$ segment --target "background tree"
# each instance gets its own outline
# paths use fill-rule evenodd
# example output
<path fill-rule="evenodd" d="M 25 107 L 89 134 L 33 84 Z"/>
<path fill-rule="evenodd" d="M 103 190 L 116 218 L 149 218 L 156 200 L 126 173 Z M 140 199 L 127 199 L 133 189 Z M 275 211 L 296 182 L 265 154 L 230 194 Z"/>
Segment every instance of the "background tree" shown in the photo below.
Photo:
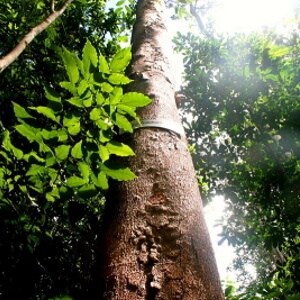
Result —
<path fill-rule="evenodd" d="M 239 279 L 247 292 L 233 299 L 256 299 L 257 295 L 274 299 L 279 299 L 293 295 L 291 299 L 299 298 L 299 274 L 297 268 L 299 261 L 299 174 L 298 170 L 299 158 L 299 105 L 298 86 L 299 74 L 298 61 L 299 37 L 295 31 L 280 35 L 270 31 L 259 34 L 246 35 L 242 34 L 211 39 L 203 38 L 190 34 L 178 36 L 177 48 L 185 54 L 185 75 L 186 85 L 182 88 L 188 99 L 181 108 L 186 112 L 185 123 L 190 143 L 194 151 L 194 159 L 199 171 L 199 180 L 205 193 L 203 201 L 208 202 L 217 194 L 225 195 L 228 214 L 224 221 L 221 243 L 225 241 L 236 247 L 237 259 L 233 268 L 242 271 Z M 249 275 L 243 268 L 247 262 L 256 265 L 257 279 L 249 286 Z"/>

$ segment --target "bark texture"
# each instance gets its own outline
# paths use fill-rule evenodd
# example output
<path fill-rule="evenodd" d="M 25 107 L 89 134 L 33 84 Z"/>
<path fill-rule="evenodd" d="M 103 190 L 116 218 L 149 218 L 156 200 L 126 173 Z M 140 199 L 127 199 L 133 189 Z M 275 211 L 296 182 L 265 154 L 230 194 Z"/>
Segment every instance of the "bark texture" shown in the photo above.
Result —
<path fill-rule="evenodd" d="M 129 160 L 129 165 L 138 177 L 135 181 L 118 183 L 112 190 L 107 203 L 107 211 L 105 223 L 105 247 L 102 270 L 103 288 L 102 299 L 154 299 L 218 300 L 223 298 L 216 264 L 202 210 L 202 204 L 191 158 L 185 137 L 161 128 L 140 128 L 132 135 L 125 137 L 137 155 Z M 181 124 L 174 98 L 172 63 L 170 59 L 172 55 L 171 42 L 167 31 L 163 4 L 158 0 L 140 0 L 137 7 L 137 19 L 132 38 L 133 48 L 133 58 L 129 74 L 134 81 L 130 89 L 148 94 L 153 100 L 152 104 L 140 111 L 140 119 L 166 119 Z"/>

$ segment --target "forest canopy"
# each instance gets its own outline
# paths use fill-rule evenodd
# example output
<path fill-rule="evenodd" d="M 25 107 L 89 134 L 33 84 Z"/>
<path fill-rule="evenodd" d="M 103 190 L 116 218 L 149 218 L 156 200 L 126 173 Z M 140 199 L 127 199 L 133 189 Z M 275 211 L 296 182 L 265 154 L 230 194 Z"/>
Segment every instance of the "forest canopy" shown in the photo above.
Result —
<path fill-rule="evenodd" d="M 207 204 L 216 195 L 224 195 L 227 207 L 227 215 L 224 219 L 220 243 L 226 242 L 234 246 L 237 257 L 232 268 L 238 271 L 243 293 L 231 299 L 282 299 L 279 297 L 292 297 L 287 299 L 297 299 L 299 287 L 299 143 L 299 42 L 298 25 L 290 28 L 282 33 L 269 29 L 256 33 L 247 34 L 219 35 L 209 36 L 189 33 L 185 34 L 178 33 L 175 43 L 178 50 L 183 52 L 185 65 L 183 92 L 187 98 L 183 105 L 183 119 L 192 149 L 204 200 Z M 253 279 L 244 267 L 247 262 L 256 267 L 257 278 Z M 227 293 L 228 298 L 233 289 L 228 288 Z"/>
<path fill-rule="evenodd" d="M 114 8 L 107 8 L 105 2 L 94 0 L 78 0 L 72 2 L 61 17 L 37 36 L 25 50 L 0 76 L 0 123 L 1 129 L 0 170 L 0 296 L 4 299 L 13 299 L 22 291 L 23 299 L 84 299 L 92 296 L 97 286 L 99 248 L 103 242 L 99 237 L 106 192 L 109 188 L 111 180 L 131 180 L 136 176 L 118 158 L 134 155 L 130 147 L 114 139 L 121 131 L 133 132 L 131 120 L 139 121 L 135 110 L 150 103 L 150 99 L 142 94 L 126 93 L 126 85 L 131 81 L 124 72 L 131 59 L 131 48 L 121 46 L 128 42 L 134 21 L 134 1 L 119 1 Z M 184 83 L 180 92 L 186 97 L 179 108 L 189 141 L 204 204 L 208 204 L 215 195 L 225 195 L 228 215 L 223 220 L 221 241 L 234 246 L 238 255 L 232 267 L 240 273 L 239 292 L 229 282 L 224 287 L 227 299 L 299 299 L 300 282 L 299 225 L 300 134 L 299 67 L 300 47 L 299 24 L 295 23 L 294 28 L 280 34 L 269 29 L 256 33 L 246 34 L 218 35 L 206 24 L 208 32 L 179 34 L 174 40 L 174 49 L 184 55 Z M 10 0 L 0 4 L 0 54 L 4 57 L 29 30 L 44 20 L 52 12 L 48 1 Z M 255 266 L 257 275 L 255 279 L 243 268 L 247 262 Z M 170 3 L 183 15 L 181 3 Z M 55 1 L 55 7 L 61 7 L 65 1 Z"/>

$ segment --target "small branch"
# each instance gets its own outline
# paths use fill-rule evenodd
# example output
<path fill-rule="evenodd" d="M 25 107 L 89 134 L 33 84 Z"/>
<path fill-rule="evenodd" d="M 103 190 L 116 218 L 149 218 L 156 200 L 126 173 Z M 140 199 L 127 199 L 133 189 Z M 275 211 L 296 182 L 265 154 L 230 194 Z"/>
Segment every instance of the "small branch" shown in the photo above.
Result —
<path fill-rule="evenodd" d="M 52 12 L 46 19 L 36 26 L 29 31 L 22 39 L 13 50 L 10 51 L 7 55 L 0 59 L 0 73 L 19 57 L 20 55 L 32 41 L 35 37 L 43 31 L 51 24 L 61 15 L 62 15 L 66 8 L 70 5 L 73 0 L 67 0 L 64 4 L 59 10 L 55 11 Z M 54 1 L 51 2 L 51 6 L 54 10 Z"/>
<path fill-rule="evenodd" d="M 51 0 L 51 10 L 54 14 L 55 10 L 55 0 Z"/>
<path fill-rule="evenodd" d="M 205 27 L 201 18 L 199 14 L 200 13 L 197 13 L 196 9 L 197 1 L 195 5 L 191 4 L 190 5 L 190 11 L 191 15 L 195 18 L 198 24 L 198 26 L 200 30 L 203 34 L 209 38 L 214 39 L 214 37 L 209 33 Z"/>

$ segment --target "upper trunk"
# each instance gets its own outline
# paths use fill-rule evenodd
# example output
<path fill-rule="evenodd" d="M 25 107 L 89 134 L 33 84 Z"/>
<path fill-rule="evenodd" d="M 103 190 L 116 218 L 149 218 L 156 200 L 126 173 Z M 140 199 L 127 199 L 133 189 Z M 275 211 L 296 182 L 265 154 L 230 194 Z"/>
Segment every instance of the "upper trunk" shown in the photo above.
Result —
<path fill-rule="evenodd" d="M 124 135 L 124 139 L 135 150 L 136 156 L 128 160 L 129 165 L 138 177 L 135 181 L 117 183 L 107 201 L 103 262 L 102 271 L 104 286 L 103 299 L 196 299 L 223 299 L 218 273 L 203 214 L 201 200 L 191 158 L 185 137 L 170 130 L 162 128 L 144 127 L 135 130 L 134 135 Z M 140 0 L 137 7 L 137 19 L 132 36 L 133 50 L 133 58 L 129 74 L 134 81 L 130 89 L 144 93 L 153 98 L 153 103 L 140 111 L 140 118 L 153 120 L 162 119 L 181 131 L 182 127 L 174 99 L 174 92 L 172 66 L 170 59 L 172 57 L 171 42 L 167 31 L 163 4 L 157 0 Z"/>

